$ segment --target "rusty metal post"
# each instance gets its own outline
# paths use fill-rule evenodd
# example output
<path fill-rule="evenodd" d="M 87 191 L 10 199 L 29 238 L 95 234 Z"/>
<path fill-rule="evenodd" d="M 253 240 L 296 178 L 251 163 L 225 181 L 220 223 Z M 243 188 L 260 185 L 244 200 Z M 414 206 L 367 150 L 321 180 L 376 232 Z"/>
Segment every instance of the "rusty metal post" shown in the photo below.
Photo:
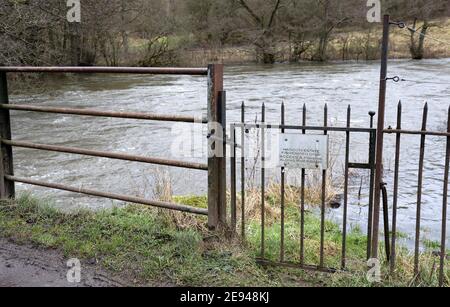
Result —
<path fill-rule="evenodd" d="M 385 184 L 383 184 L 382 187 L 383 210 L 384 226 L 385 246 L 386 258 L 387 262 L 390 262 L 391 257 L 390 238 L 389 217 L 389 213 L 388 196 L 387 189 Z"/>
<path fill-rule="evenodd" d="M 223 145 L 224 141 L 223 129 L 227 126 L 222 126 L 224 120 L 223 111 L 225 104 L 222 100 L 223 84 L 223 65 L 216 64 L 208 65 L 208 214 L 208 225 L 210 229 L 215 229 L 226 222 L 226 190 L 222 187 L 226 180 L 223 178 L 225 174 L 225 153 Z"/>
<path fill-rule="evenodd" d="M 446 144 L 446 150 L 445 169 L 444 176 L 443 199 L 442 217 L 441 250 L 440 258 L 439 281 L 439 286 L 443 288 L 445 281 L 445 266 L 447 258 L 447 250 L 446 246 L 447 232 L 447 226 L 448 188 L 449 181 L 450 159 L 450 137 L 447 137 Z M 447 132 L 450 133 L 450 107 L 448 113 L 447 128 Z"/>
<path fill-rule="evenodd" d="M 236 147 L 237 149 L 236 138 L 236 127 L 233 125 L 231 125 L 230 130 L 231 135 L 230 144 L 230 169 L 231 185 L 230 189 L 231 195 L 231 229 L 233 236 L 236 232 L 237 220 L 237 180 L 236 165 L 237 161 L 236 156 L 237 152 Z"/>
<path fill-rule="evenodd" d="M 241 121 L 242 125 L 241 132 L 241 231 L 242 239 L 245 240 L 246 229 L 245 222 L 245 194 L 246 196 L 245 189 L 245 153 L 246 155 L 245 146 L 245 135 L 246 131 L 245 124 L 245 104 L 243 101 L 241 108 Z"/>
<path fill-rule="evenodd" d="M 286 171 L 285 167 L 282 167 L 281 170 L 281 223 L 280 246 L 280 262 L 284 262 L 285 258 L 285 197 Z M 285 106 L 283 101 L 281 108 L 281 125 L 284 126 L 286 122 L 285 121 Z M 283 128 L 282 127 L 281 132 L 283 134 L 285 133 L 285 129 Z"/>
<path fill-rule="evenodd" d="M 327 170 L 322 170 L 322 181 L 321 212 L 320 243 L 320 262 L 319 267 L 324 269 L 325 261 L 325 246 L 326 224 L 326 209 L 327 175 Z M 328 130 L 325 129 L 328 127 L 328 106 L 329 105 L 325 104 L 324 111 L 324 136 L 328 135 Z"/>
<path fill-rule="evenodd" d="M 383 159 L 384 137 L 385 114 L 387 73 L 388 61 L 389 41 L 390 19 L 390 15 L 385 15 L 384 18 L 383 28 L 382 51 L 381 63 L 380 84 L 378 118 L 377 135 L 376 158 L 376 173 L 375 180 L 374 203 L 373 217 L 372 238 L 372 246 L 371 250 L 372 258 L 378 258 L 379 236 L 380 210 L 381 188 L 383 177 Z"/>
<path fill-rule="evenodd" d="M 394 177 L 393 207 L 392 212 L 392 240 L 391 245 L 390 268 L 391 274 L 394 273 L 396 265 L 396 260 L 397 228 L 398 203 L 399 187 L 400 157 L 401 159 L 401 141 L 402 137 L 401 133 L 397 133 L 396 136 L 395 164 Z M 402 104 L 400 100 L 397 109 L 397 130 L 402 130 Z"/>
<path fill-rule="evenodd" d="M 300 211 L 301 215 L 300 220 L 300 263 L 303 267 L 305 260 L 305 194 L 306 174 L 306 170 L 302 168 L 301 173 L 301 190 Z M 307 122 L 307 113 L 306 115 L 307 109 L 306 104 L 303 105 L 302 120 L 302 126 L 305 127 Z M 303 129 L 301 134 L 305 135 L 307 130 Z"/>
<path fill-rule="evenodd" d="M 12 147 L 8 145 L 1 143 L 0 157 L 1 161 L 0 166 L 0 199 L 10 199 L 15 197 L 15 186 L 14 182 L 6 179 L 5 176 L 8 175 L 14 175 L 13 168 L 13 156 Z M 4 109 L 0 109 L 0 135 L 1 139 L 11 139 L 11 133 L 10 114 L 9 110 Z M 5 72 L 0 72 L 0 104 L 9 104 L 8 93 L 7 76 Z"/>
<path fill-rule="evenodd" d="M 376 146 L 376 132 L 370 132 L 369 151 L 370 178 L 369 187 L 370 185 L 369 194 L 369 206 L 368 210 L 367 237 L 367 259 L 371 259 L 372 241 L 373 214 L 374 189 L 375 173 L 375 162 L 376 156 L 375 158 Z M 371 111 L 369 112 L 370 120 L 370 129 L 374 128 L 374 117 L 376 114 L 376 112 Z"/>
<path fill-rule="evenodd" d="M 344 187 L 344 198 L 343 219 L 342 252 L 341 267 L 343 270 L 346 268 L 347 244 L 347 229 L 348 211 L 349 177 L 350 149 L 351 143 L 350 139 L 351 135 L 349 131 L 346 131 L 346 138 L 345 161 L 345 167 L 344 174 L 345 172 Z M 347 128 L 351 128 L 351 107 L 349 104 L 347 111 Z"/>
<path fill-rule="evenodd" d="M 266 129 L 265 125 L 266 119 L 266 110 L 264 102 L 262 106 L 261 117 L 261 130 L 260 128 L 261 134 L 261 258 L 264 259 L 265 257 L 265 209 L 266 186 L 265 175 L 266 177 L 265 168 L 266 167 L 265 160 L 266 160 L 265 153 L 266 146 L 265 141 L 265 137 Z"/>
<path fill-rule="evenodd" d="M 422 134 L 421 138 L 420 147 L 419 167 L 418 174 L 418 186 L 417 197 L 416 220 L 415 248 L 414 266 L 414 270 L 415 276 L 418 276 L 420 272 L 420 251 L 421 237 L 420 239 L 421 231 L 422 207 L 423 184 L 424 176 L 423 174 L 424 170 L 424 164 L 426 145 L 426 135 Z M 428 103 L 426 103 L 424 108 L 423 115 L 422 127 L 421 132 L 427 132 L 428 112 Z"/>
<path fill-rule="evenodd" d="M 219 223 L 223 226 L 227 226 L 227 169 L 226 171 L 227 163 L 226 161 L 227 157 L 227 135 L 226 100 L 226 92 L 222 90 L 219 94 L 219 121 L 221 129 L 222 139 L 222 154 L 220 157 L 220 172 L 219 176 L 220 180 L 219 187 L 220 200 L 219 211 Z M 221 77 L 223 81 L 223 79 L 223 68 Z"/>

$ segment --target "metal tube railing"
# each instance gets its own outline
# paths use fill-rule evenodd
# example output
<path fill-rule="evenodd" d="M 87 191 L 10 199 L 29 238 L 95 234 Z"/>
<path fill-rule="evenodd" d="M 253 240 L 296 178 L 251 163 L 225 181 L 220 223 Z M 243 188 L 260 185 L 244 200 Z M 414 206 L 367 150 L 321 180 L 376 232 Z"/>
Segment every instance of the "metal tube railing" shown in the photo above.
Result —
<path fill-rule="evenodd" d="M 450 137 L 450 133 L 446 132 L 432 131 L 424 131 L 412 130 L 392 129 L 385 129 L 383 132 L 386 134 L 394 134 L 413 135 L 432 136 L 446 137 Z"/>
<path fill-rule="evenodd" d="M 136 112 L 117 112 L 88 109 L 61 108 L 57 107 L 33 106 L 28 105 L 6 104 L 0 104 L 0 108 L 18 111 L 27 111 L 45 113 L 50 113 L 72 115 L 103 117 L 115 118 L 132 119 L 144 120 L 161 121 L 174 122 L 197 123 L 207 123 L 207 120 L 202 118 L 198 118 L 191 116 L 169 115 L 165 115 Z"/>
<path fill-rule="evenodd" d="M 208 209 L 196 208 L 193 207 L 165 202 L 149 200 L 142 198 L 111 193 L 97 191 L 88 189 L 72 187 L 60 184 L 48 183 L 36 180 L 22 178 L 14 176 L 6 175 L 5 174 L 5 178 L 10 181 L 43 187 L 88 195 L 92 196 L 105 198 L 117 200 L 132 203 L 138 204 L 184 212 L 201 215 L 208 215 Z"/>
<path fill-rule="evenodd" d="M 225 93 L 223 89 L 223 64 L 212 64 L 205 68 L 169 68 L 109 67 L 0 67 L 0 139 L 5 140 L 0 143 L 3 155 L 2 164 L 0 168 L 0 199 L 15 199 L 15 189 L 14 182 L 18 182 L 63 190 L 119 200 L 156 206 L 175 210 L 208 215 L 208 225 L 211 229 L 215 229 L 221 225 L 226 225 L 226 169 L 225 152 L 223 157 L 209 156 L 208 165 L 193 163 L 141 157 L 117 153 L 113 153 L 50 145 L 35 144 L 27 142 L 13 142 L 11 135 L 10 110 L 75 115 L 146 120 L 208 124 L 208 133 L 210 137 L 208 143 L 208 154 L 214 151 L 218 132 L 214 123 L 220 123 L 226 128 L 225 105 Z M 49 106 L 10 105 L 8 97 L 7 73 L 87 73 L 136 74 L 163 75 L 182 75 L 203 76 L 207 77 L 208 87 L 208 114 L 206 119 L 190 116 L 168 115 L 128 112 L 116 112 L 86 109 L 61 108 Z M 12 146 L 35 149 L 94 156 L 149 163 L 202 170 L 208 170 L 208 209 L 194 209 L 166 203 L 152 201 L 120 195 L 70 187 L 14 177 Z"/>
<path fill-rule="evenodd" d="M 206 164 L 187 162 L 172 160 L 139 156 L 126 154 L 92 150 L 61 146 L 39 144 L 28 142 L 5 140 L 1 140 L 2 143 L 9 146 L 48 151 L 75 154 L 97 157 L 106 158 L 135 162 L 139 162 L 167 166 L 190 169 L 207 171 L 208 167 Z"/>
<path fill-rule="evenodd" d="M 261 123 L 248 124 L 234 123 L 235 127 L 241 127 L 249 129 L 258 129 L 256 128 L 272 129 L 279 130 L 277 129 L 290 130 L 302 130 L 309 131 L 332 132 L 341 132 L 362 133 L 371 133 L 376 131 L 376 129 L 368 128 L 360 128 L 354 127 L 356 128 L 336 127 L 313 126 L 291 125 L 277 125 Z"/>
<path fill-rule="evenodd" d="M 105 73 L 128 74 L 143 74 L 166 75 L 194 75 L 205 76 L 209 73 L 207 68 L 162 68 L 150 67 L 146 68 L 134 67 L 33 67 L 25 66 L 23 67 L 17 66 L 11 67 L 0 67 L 0 72 L 23 73 Z"/>

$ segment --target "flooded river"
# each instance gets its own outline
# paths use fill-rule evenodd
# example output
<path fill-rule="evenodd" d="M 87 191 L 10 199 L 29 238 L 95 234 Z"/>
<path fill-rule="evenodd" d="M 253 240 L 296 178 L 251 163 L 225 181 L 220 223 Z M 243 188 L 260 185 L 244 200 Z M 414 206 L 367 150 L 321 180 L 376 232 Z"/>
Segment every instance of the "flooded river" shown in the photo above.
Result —
<path fill-rule="evenodd" d="M 312 65 L 239 66 L 226 68 L 225 85 L 227 92 L 228 122 L 239 121 L 241 104 L 244 100 L 248 109 L 247 119 L 255 120 L 263 102 L 267 104 L 267 120 L 275 124 L 279 122 L 281 101 L 287 105 L 287 124 L 300 124 L 303 103 L 308 105 L 308 124 L 322 124 L 324 103 L 328 104 L 331 126 L 345 126 L 347 105 L 352 104 L 352 126 L 367 128 L 369 123 L 368 112 L 378 110 L 379 62 Z M 44 105 L 117 111 L 132 111 L 203 116 L 206 111 L 206 79 L 202 77 L 176 76 L 81 75 L 47 80 L 43 89 L 23 91 L 10 97 L 11 103 Z M 173 137 L 180 131 L 188 129 L 191 125 L 179 125 L 131 120 L 96 118 L 25 112 L 12 112 L 13 138 L 17 140 L 159 157 L 182 158 L 173 154 Z M 17 149 L 15 153 L 15 169 L 18 176 L 118 193 L 152 197 L 155 167 L 143 164 L 38 151 Z M 447 111 L 450 103 L 450 59 L 418 61 L 390 61 L 389 76 L 398 76 L 413 82 L 388 83 L 387 125 L 395 126 L 397 102 L 402 99 L 404 128 L 418 130 L 421 126 L 422 109 L 425 101 L 429 102 L 429 130 L 446 130 Z M 429 137 L 427 141 L 423 203 L 423 239 L 439 240 L 444 172 L 445 138 Z M 420 137 L 404 136 L 402 144 L 399 227 L 402 232 L 412 235 L 414 231 Z M 19 184 L 18 191 L 28 190 L 40 197 L 48 197 L 59 206 L 68 209 L 79 207 L 98 208 L 112 206 L 112 201 L 27 186 Z M 170 169 L 174 194 L 206 194 L 206 176 L 203 172 Z M 361 179 L 352 180 L 350 219 L 355 226 L 367 216 L 367 178 L 363 176 L 363 198 L 358 200 Z M 392 194 L 394 158 L 394 137 L 387 136 L 385 156 L 386 179 L 392 206 Z M 368 149 L 367 135 L 352 135 L 352 162 L 366 162 Z M 328 217 L 339 220 L 343 210 L 329 210 Z M 196 158 L 183 158 L 190 161 L 205 162 L 207 158 L 199 152 Z M 343 153 L 338 147 L 335 153 L 339 160 Z M 335 135 L 336 140 L 343 136 Z"/>

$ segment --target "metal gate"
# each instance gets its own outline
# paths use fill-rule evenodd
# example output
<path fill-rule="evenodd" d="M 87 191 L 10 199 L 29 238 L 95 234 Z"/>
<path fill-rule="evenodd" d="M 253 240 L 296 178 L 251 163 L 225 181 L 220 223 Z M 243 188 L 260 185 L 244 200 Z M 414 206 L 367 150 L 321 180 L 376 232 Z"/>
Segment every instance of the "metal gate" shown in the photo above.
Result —
<path fill-rule="evenodd" d="M 117 67 L 0 67 L 0 161 L 0 199 L 15 199 L 15 182 L 31 185 L 123 201 L 208 216 L 209 227 L 213 229 L 225 223 L 226 209 L 226 189 L 225 185 L 226 171 L 226 160 L 225 153 L 216 154 L 216 147 L 222 140 L 223 131 L 217 128 L 226 126 L 225 107 L 225 93 L 223 89 L 223 65 L 216 64 L 203 68 L 149 68 Z M 207 77 L 208 87 L 207 118 L 199 118 L 192 116 L 165 114 L 156 114 L 137 112 L 124 112 L 37 106 L 10 103 L 8 95 L 7 73 L 33 73 L 120 74 L 171 75 L 187 75 Z M 208 163 L 198 163 L 132 155 L 127 153 L 108 152 L 93 150 L 16 141 L 12 139 L 10 111 L 22 111 L 82 116 L 119 118 L 151 121 L 196 123 L 208 125 Z M 108 192 L 99 191 L 40 181 L 14 175 L 13 147 L 17 147 L 40 150 L 138 162 L 208 172 L 208 209 L 196 208 L 179 204 L 164 202 Z"/>
<path fill-rule="evenodd" d="M 281 110 L 281 119 L 279 125 L 266 124 L 266 110 L 264 104 L 261 111 L 261 123 L 246 123 L 245 118 L 245 105 L 243 104 L 241 110 L 241 122 L 231 124 L 230 129 L 232 149 L 230 154 L 231 200 L 231 226 L 234 230 L 238 222 L 238 190 L 240 190 L 239 209 L 240 234 L 245 241 L 246 235 L 248 218 L 245 213 L 246 199 L 246 136 L 250 129 L 259 129 L 261 149 L 260 161 L 261 165 L 260 191 L 261 195 L 260 202 L 261 221 L 260 226 L 260 254 L 257 261 L 264 264 L 272 264 L 330 272 L 346 269 L 347 235 L 348 224 L 347 219 L 349 174 L 350 169 L 361 169 L 368 170 L 370 174 L 370 202 L 368 208 L 369 219 L 372 219 L 375 172 L 375 157 L 376 131 L 373 127 L 373 118 L 375 114 L 371 112 L 369 128 L 359 128 L 351 126 L 351 106 L 347 110 L 347 125 L 343 127 L 329 127 L 328 109 L 325 104 L 323 116 L 324 120 L 323 126 L 308 126 L 307 121 L 307 106 L 304 105 L 302 115 L 299 121 L 300 125 L 290 125 L 285 122 L 286 109 L 283 103 Z M 285 242 L 285 204 L 286 171 L 284 167 L 279 166 L 280 182 L 280 237 L 278 250 L 279 254 L 278 259 L 269 259 L 266 255 L 266 193 L 267 181 L 265 161 L 266 145 L 266 134 L 267 130 L 276 130 L 281 132 L 281 137 L 290 130 L 303 135 L 327 135 L 331 132 L 345 134 L 345 167 L 344 174 L 345 180 L 344 185 L 342 243 L 341 263 L 339 267 L 331 267 L 326 265 L 326 259 L 324 251 L 326 241 L 325 236 L 327 202 L 326 198 L 327 190 L 327 170 L 322 170 L 321 187 L 320 226 L 320 236 L 319 259 L 318 263 L 309 263 L 305 256 L 306 251 L 305 244 L 305 185 L 308 169 L 301 169 L 300 199 L 298 205 L 300 216 L 298 223 L 300 234 L 298 238 L 298 249 L 299 261 L 295 262 L 286 261 Z M 350 146 L 351 136 L 356 133 L 367 135 L 368 155 L 366 163 L 351 163 L 350 158 Z M 371 245 L 372 223 L 367 223 L 368 230 L 367 259 L 371 256 Z M 237 188 L 238 176 L 238 150 L 240 155 L 240 189 Z"/>
<path fill-rule="evenodd" d="M 443 181 L 441 239 L 439 258 L 439 281 L 442 286 L 445 282 L 445 267 L 447 256 L 446 244 L 448 192 L 450 161 L 450 108 L 448 118 L 448 132 L 427 131 L 428 105 L 424 105 L 421 130 L 402 130 L 402 103 L 399 102 L 397 112 L 397 128 L 389 127 L 382 130 L 383 137 L 395 135 L 395 161 L 393 195 L 388 195 L 385 181 L 381 180 L 377 190 L 375 184 L 377 131 L 374 127 L 374 112 L 369 112 L 370 120 L 369 128 L 351 127 L 352 111 L 350 105 L 347 110 L 347 125 L 343 127 L 329 127 L 328 108 L 324 108 L 324 126 L 310 126 L 307 122 L 307 107 L 304 105 L 299 125 L 290 125 L 285 122 L 286 109 L 284 105 L 281 106 L 281 119 L 279 125 L 266 123 L 266 110 L 264 104 L 260 113 L 261 122 L 248 124 L 245 119 L 245 104 L 241 108 L 241 122 L 230 124 L 231 148 L 230 161 L 231 226 L 245 242 L 247 236 L 249 219 L 246 215 L 247 191 L 246 183 L 247 179 L 245 171 L 246 167 L 247 135 L 250 130 L 259 130 L 261 148 L 259 189 L 260 197 L 260 236 L 258 261 L 263 264 L 283 266 L 328 272 L 347 270 L 347 234 L 349 228 L 347 211 L 349 203 L 349 171 L 354 169 L 367 170 L 369 174 L 368 186 L 369 190 L 367 220 L 367 257 L 359 259 L 362 263 L 373 257 L 373 241 L 381 234 L 374 230 L 374 201 L 375 191 L 379 190 L 381 202 L 380 214 L 383 218 L 384 250 L 384 257 L 389 264 L 392 274 L 397 268 L 396 258 L 398 248 L 397 244 L 398 236 L 397 226 L 399 202 L 399 175 L 401 163 L 401 138 L 408 135 L 420 137 L 417 190 L 417 213 L 415 229 L 414 264 L 414 272 L 417 277 L 420 273 L 421 239 L 421 214 L 426 146 L 426 137 L 441 137 L 446 138 L 445 168 Z M 344 178 L 343 193 L 340 267 L 329 267 L 324 250 L 326 242 L 325 236 L 327 204 L 327 170 L 323 170 L 321 181 L 320 227 L 320 245 L 317 251 L 318 263 L 309 263 L 305 256 L 309 252 L 305 246 L 305 224 L 305 187 L 309 169 L 301 169 L 300 196 L 297 203 L 300 216 L 297 225 L 300 231 L 296 240 L 297 262 L 287 261 L 285 248 L 286 170 L 280 166 L 277 171 L 279 172 L 279 200 L 280 218 L 279 241 L 276 248 L 272 245 L 269 254 L 274 255 L 274 247 L 278 255 L 276 259 L 267 256 L 267 243 L 266 226 L 267 178 L 265 165 L 266 150 L 266 134 L 267 130 L 276 130 L 283 134 L 292 131 L 304 135 L 326 135 L 332 133 L 345 135 L 344 168 L 343 174 Z M 368 150 L 367 163 L 353 163 L 350 159 L 352 137 L 356 134 L 366 135 Z M 392 198 L 392 208 L 390 212 L 388 204 Z"/>

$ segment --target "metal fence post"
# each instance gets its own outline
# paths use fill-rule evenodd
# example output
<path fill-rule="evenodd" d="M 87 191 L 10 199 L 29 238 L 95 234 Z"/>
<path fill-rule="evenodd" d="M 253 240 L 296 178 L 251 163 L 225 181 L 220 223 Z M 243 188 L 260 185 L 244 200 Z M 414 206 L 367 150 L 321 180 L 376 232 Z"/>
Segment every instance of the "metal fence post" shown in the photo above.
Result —
<path fill-rule="evenodd" d="M 226 134 L 224 133 L 226 128 L 225 95 L 223 91 L 223 76 L 224 66 L 220 64 L 212 64 L 208 66 L 208 224 L 209 228 L 213 229 L 226 224 L 226 145 Z"/>
<path fill-rule="evenodd" d="M 384 15 L 381 63 L 381 70 L 378 118 L 377 134 L 376 157 L 376 169 L 374 199 L 374 203 L 372 237 L 372 258 L 378 258 L 379 236 L 380 208 L 381 192 L 381 186 L 383 178 L 383 160 L 384 138 L 385 113 L 386 93 L 387 73 L 388 59 L 389 41 L 390 19 L 389 15 Z"/>
<path fill-rule="evenodd" d="M 0 157 L 1 161 L 0 166 L 0 198 L 4 200 L 5 199 L 11 199 L 15 197 L 15 186 L 14 182 L 5 179 L 5 175 L 14 175 L 13 170 L 13 158 L 12 147 L 8 145 L 1 143 Z M 11 139 L 11 135 L 10 114 L 9 110 L 1 108 L 0 111 L 0 135 L 1 139 Z M 9 104 L 8 93 L 7 76 L 5 72 L 0 72 L 0 104 Z"/>
<path fill-rule="evenodd" d="M 236 166 L 237 160 L 236 155 L 237 151 L 236 136 L 236 128 L 233 124 L 230 128 L 231 137 L 230 138 L 230 169 L 231 185 L 230 190 L 231 194 L 230 198 L 231 206 L 231 229 L 233 236 L 236 232 L 237 220 L 237 177 Z"/>
<path fill-rule="evenodd" d="M 370 175 L 369 184 L 370 188 L 369 195 L 368 221 L 367 230 L 368 237 L 367 244 L 367 260 L 371 259 L 372 253 L 372 242 L 373 212 L 374 190 L 374 186 L 376 166 L 376 131 L 370 131 L 369 151 L 369 155 Z M 370 129 L 373 129 L 374 125 L 374 118 L 377 112 L 369 111 L 370 121 Z"/>

